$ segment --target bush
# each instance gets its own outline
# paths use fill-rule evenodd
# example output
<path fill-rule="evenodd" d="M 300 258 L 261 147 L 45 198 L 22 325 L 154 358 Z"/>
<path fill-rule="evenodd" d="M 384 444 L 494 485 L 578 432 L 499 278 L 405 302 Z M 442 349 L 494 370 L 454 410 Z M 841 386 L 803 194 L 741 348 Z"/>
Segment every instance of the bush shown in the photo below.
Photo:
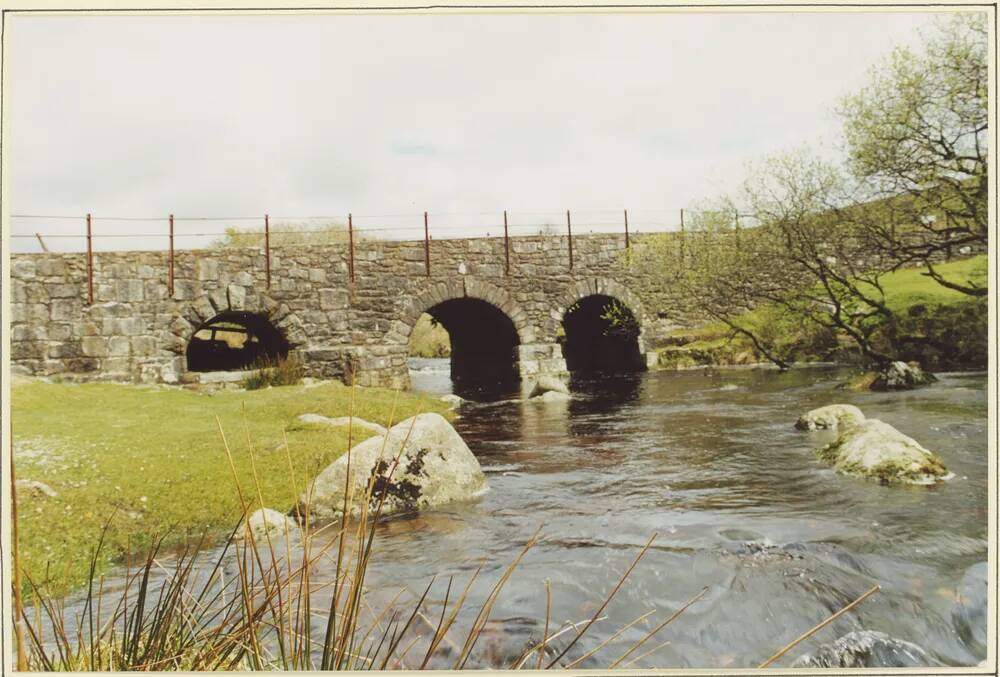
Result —
<path fill-rule="evenodd" d="M 242 380 L 241 385 L 247 390 L 254 390 L 273 386 L 296 385 L 300 384 L 305 374 L 305 368 L 300 358 L 293 353 L 286 357 L 268 358 L 260 360 L 254 364 L 253 371 Z"/>
<path fill-rule="evenodd" d="M 969 298 L 958 303 L 942 304 L 917 304 L 909 307 L 905 313 L 899 313 L 893 326 L 881 328 L 876 337 L 877 341 L 891 347 L 893 352 L 903 361 L 914 361 L 931 370 L 977 367 L 986 367 L 988 359 L 988 307 L 987 298 Z"/>

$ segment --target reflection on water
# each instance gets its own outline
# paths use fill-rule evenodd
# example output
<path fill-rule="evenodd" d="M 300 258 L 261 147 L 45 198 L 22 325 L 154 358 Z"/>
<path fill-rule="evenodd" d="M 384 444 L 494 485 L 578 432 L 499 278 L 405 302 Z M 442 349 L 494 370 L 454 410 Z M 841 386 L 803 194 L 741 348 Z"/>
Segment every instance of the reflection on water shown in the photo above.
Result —
<path fill-rule="evenodd" d="M 655 612 L 610 643 L 599 662 L 590 659 L 577 667 L 605 667 L 706 586 L 706 595 L 630 659 L 632 667 L 751 667 L 877 584 L 882 591 L 795 649 L 780 665 L 856 629 L 874 630 L 921 645 L 938 665 L 970 665 L 983 660 L 961 641 L 951 620 L 956 588 L 966 568 L 987 558 L 987 403 L 985 374 L 945 374 L 934 386 L 906 393 L 854 393 L 835 389 L 844 372 L 810 367 L 785 373 L 764 369 L 648 373 L 572 383 L 573 399 L 560 402 L 520 401 L 513 392 L 462 404 L 455 425 L 486 471 L 491 489 L 477 501 L 386 520 L 380 525 L 368 579 L 375 595 L 407 589 L 400 602 L 415 601 L 434 575 L 440 583 L 427 598 L 427 617 L 437 618 L 449 575 L 459 589 L 479 566 L 483 568 L 453 633 L 459 642 L 497 578 L 540 525 L 546 538 L 527 555 L 503 591 L 468 667 L 506 666 L 544 632 L 546 579 L 551 583 L 553 625 L 590 618 L 651 534 L 657 535 L 653 546 L 573 653 L 579 657 L 644 613 Z M 956 478 L 934 487 L 891 487 L 838 475 L 816 458 L 812 451 L 832 438 L 828 432 L 799 433 L 792 425 L 801 412 L 835 402 L 851 402 L 938 452 Z M 449 393 L 448 360 L 414 359 L 411 364 L 413 387 L 431 393 Z M 333 577 L 328 560 L 315 572 L 316 580 Z M 314 601 L 317 609 L 330 604 L 325 591 Z"/>
<path fill-rule="evenodd" d="M 854 393 L 835 389 L 839 371 L 817 368 L 782 373 L 765 369 L 665 372 L 572 383 L 574 398 L 568 402 L 501 401 L 463 404 L 455 425 L 488 473 L 491 490 L 482 500 L 437 511 L 442 520 L 435 528 L 422 524 L 408 533 L 396 526 L 379 553 L 380 574 L 417 580 L 484 557 L 499 565 L 541 524 L 549 537 L 523 563 L 496 615 L 544 617 L 543 579 L 552 578 L 554 618 L 578 620 L 606 595 L 639 547 L 655 532 L 657 541 L 610 607 L 603 637 L 650 609 L 670 613 L 705 585 L 710 593 L 669 628 L 670 644 L 631 667 L 751 666 L 878 583 L 883 590 L 795 651 L 796 656 L 855 629 L 877 630 L 919 644 L 944 665 L 978 663 L 950 623 L 955 588 L 965 569 L 987 557 L 987 403 L 985 374 L 946 374 L 935 386 L 906 393 Z M 889 423 L 941 455 L 956 479 L 933 487 L 888 487 L 836 474 L 811 453 L 832 438 L 829 432 L 797 432 L 792 425 L 800 412 L 834 402 L 848 402 Z M 448 392 L 447 362 L 414 361 L 413 386 L 429 392 Z M 649 630 L 641 624 L 622 637 L 623 647 Z"/>

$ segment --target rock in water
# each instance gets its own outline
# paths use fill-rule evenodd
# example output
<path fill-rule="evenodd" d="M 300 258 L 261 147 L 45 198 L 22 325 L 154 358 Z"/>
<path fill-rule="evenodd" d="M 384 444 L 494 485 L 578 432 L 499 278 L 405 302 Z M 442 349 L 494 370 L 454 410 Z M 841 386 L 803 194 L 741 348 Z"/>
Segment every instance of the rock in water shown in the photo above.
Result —
<path fill-rule="evenodd" d="M 952 609 L 952 620 L 959 635 L 969 648 L 978 655 L 985 655 L 987 651 L 987 586 L 988 566 L 987 562 L 981 562 L 967 569 L 958 588 L 956 602 Z"/>
<path fill-rule="evenodd" d="M 932 665 L 932 660 L 922 648 L 908 641 L 897 639 L 876 631 L 861 630 L 852 632 L 838 639 L 833 643 L 821 646 L 815 653 L 799 657 L 790 667 L 797 668 L 807 668 L 811 667 L 830 668 L 913 667 L 924 667 Z"/>
<path fill-rule="evenodd" d="M 538 397 L 548 392 L 554 392 L 563 394 L 569 396 L 569 390 L 568 386 L 560 377 L 544 375 L 538 378 L 531 391 L 528 397 Z"/>
<path fill-rule="evenodd" d="M 357 445 L 321 472 L 312 484 L 309 510 L 314 519 L 322 520 L 335 518 L 342 513 L 345 488 L 350 491 L 348 513 L 358 516 L 363 509 L 374 511 L 380 495 L 386 496 L 380 514 L 388 514 L 438 506 L 449 502 L 473 498 L 487 489 L 486 479 L 476 458 L 448 421 L 437 413 L 423 413 L 394 425 L 385 435 L 372 437 Z M 304 514 L 310 493 L 309 489 L 300 497 L 299 514 Z M 371 505 L 363 506 L 368 486 L 373 479 L 374 487 Z M 393 470 L 397 454 L 399 458 L 398 466 Z"/>
<path fill-rule="evenodd" d="M 839 429 L 865 421 L 865 416 L 858 407 L 848 404 L 833 404 L 809 411 L 798 418 L 795 427 L 800 430 Z"/>
<path fill-rule="evenodd" d="M 273 509 L 261 508 L 250 515 L 247 521 L 247 525 L 252 533 L 255 541 L 259 544 L 265 543 L 267 538 L 278 541 L 283 543 L 286 533 L 291 540 L 298 540 L 301 536 L 301 529 L 294 519 Z M 236 540 L 247 538 L 247 530 L 241 526 L 232 536 Z"/>
<path fill-rule="evenodd" d="M 552 390 L 544 392 L 540 395 L 531 398 L 532 401 L 551 402 L 567 401 L 572 399 L 570 395 L 565 393 Z"/>
<path fill-rule="evenodd" d="M 878 373 L 870 388 L 877 391 L 888 390 L 907 390 L 929 384 L 937 380 L 933 375 L 923 371 L 919 366 L 911 365 L 901 361 L 895 361 L 882 371 Z"/>
<path fill-rule="evenodd" d="M 947 479 L 949 474 L 940 458 L 888 424 L 876 419 L 867 419 L 841 431 L 836 441 L 820 449 L 817 453 L 822 460 L 832 463 L 836 472 L 876 479 L 884 483 L 897 482 L 915 484 L 927 484 L 942 479 Z"/>
<path fill-rule="evenodd" d="M 465 400 L 459 396 L 454 394 L 447 394 L 440 397 L 439 399 L 444 402 L 448 404 L 450 409 L 455 409 L 459 407 Z"/>

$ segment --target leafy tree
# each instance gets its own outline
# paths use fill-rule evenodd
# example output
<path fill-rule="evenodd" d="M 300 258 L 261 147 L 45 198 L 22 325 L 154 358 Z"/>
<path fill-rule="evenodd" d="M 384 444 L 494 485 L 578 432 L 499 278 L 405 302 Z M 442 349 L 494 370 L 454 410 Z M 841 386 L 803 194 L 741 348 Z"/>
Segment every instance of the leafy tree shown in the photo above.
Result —
<path fill-rule="evenodd" d="M 839 111 L 843 118 L 849 165 L 854 176 L 871 194 L 868 198 L 884 198 L 879 210 L 870 210 L 862 221 L 871 243 L 892 257 L 897 267 L 915 262 L 926 266 L 928 275 L 944 286 L 970 295 L 985 296 L 988 289 L 969 282 L 964 284 L 944 279 L 935 269 L 934 262 L 963 247 L 988 244 L 988 41 L 985 13 L 960 13 L 939 24 L 935 33 L 927 37 L 921 54 L 902 47 L 895 49 L 888 60 L 872 71 L 866 87 L 842 100 Z"/>

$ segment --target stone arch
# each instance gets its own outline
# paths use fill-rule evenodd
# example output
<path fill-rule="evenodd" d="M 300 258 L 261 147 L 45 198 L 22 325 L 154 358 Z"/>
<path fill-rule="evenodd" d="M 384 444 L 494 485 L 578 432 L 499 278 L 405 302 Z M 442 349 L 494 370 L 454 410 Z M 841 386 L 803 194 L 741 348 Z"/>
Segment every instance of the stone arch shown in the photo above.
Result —
<path fill-rule="evenodd" d="M 409 339 L 410 334 L 419 317 L 425 312 L 437 305 L 446 301 L 466 298 L 480 300 L 490 304 L 507 316 L 513 324 L 521 344 L 532 343 L 535 339 L 535 329 L 531 326 L 526 313 L 508 292 L 487 282 L 464 278 L 457 280 L 436 282 L 423 292 L 406 301 L 391 334 L 395 334 L 395 342 L 405 344 Z"/>
<path fill-rule="evenodd" d="M 627 307 L 632 313 L 639 325 L 639 332 L 638 343 L 640 352 L 645 354 L 644 339 L 648 318 L 639 297 L 624 285 L 612 279 L 599 277 L 581 280 L 571 283 L 565 291 L 557 297 L 557 302 L 550 314 L 550 329 L 551 335 L 555 336 L 563 320 L 568 309 L 579 300 L 589 296 L 602 295 L 616 299 Z"/>
<path fill-rule="evenodd" d="M 281 333 L 291 351 L 304 346 L 307 340 L 301 320 L 286 304 L 276 301 L 269 296 L 251 288 L 233 284 L 200 294 L 193 300 L 184 304 L 176 315 L 169 328 L 171 337 L 167 349 L 183 358 L 191 338 L 200 327 L 219 315 L 228 312 L 242 312 L 258 314 L 262 316 Z"/>

